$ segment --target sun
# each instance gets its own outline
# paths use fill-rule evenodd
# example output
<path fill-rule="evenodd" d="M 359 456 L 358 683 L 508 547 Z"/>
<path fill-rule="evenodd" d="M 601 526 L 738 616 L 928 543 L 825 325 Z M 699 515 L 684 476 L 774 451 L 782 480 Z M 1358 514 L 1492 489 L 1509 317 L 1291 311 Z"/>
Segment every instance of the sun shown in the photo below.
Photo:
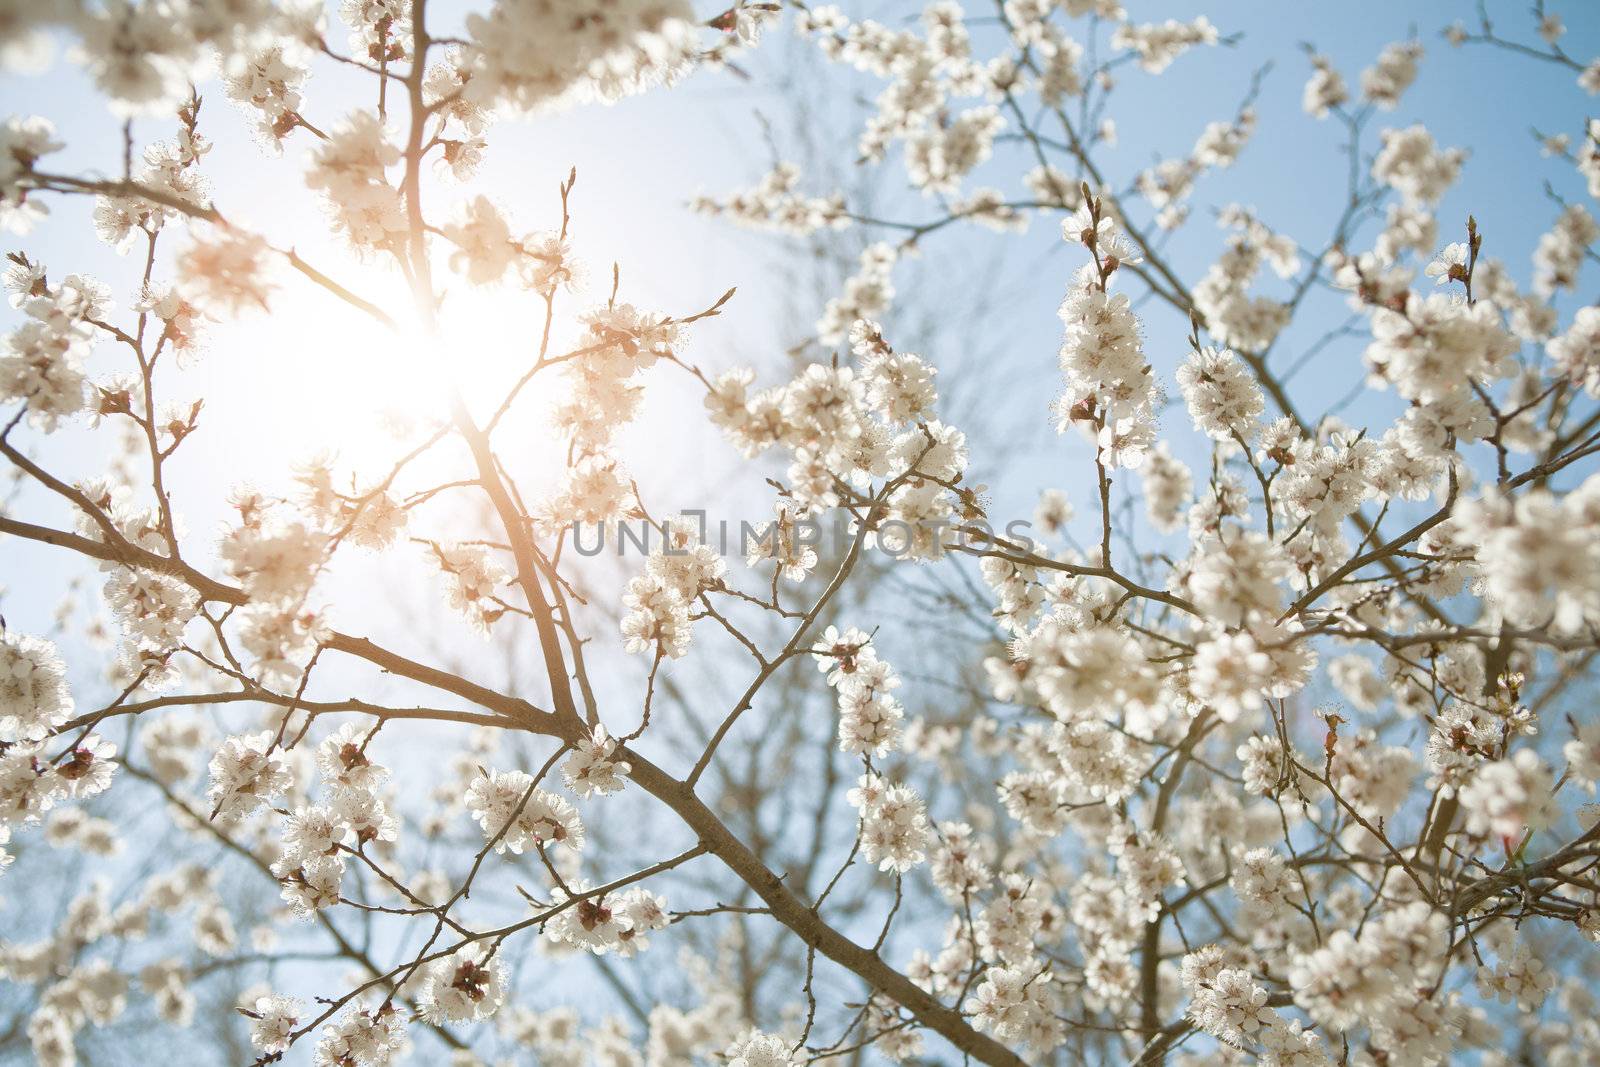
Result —
<path fill-rule="evenodd" d="M 301 278 L 291 278 L 273 295 L 268 311 L 253 320 L 230 324 L 220 346 L 246 366 L 234 383 L 248 390 L 248 408 L 277 413 L 267 434 L 271 446 L 293 454 L 334 454 L 340 466 L 373 476 L 453 416 L 458 400 L 481 422 L 492 413 L 505 393 L 538 358 L 544 325 L 542 300 L 517 290 L 448 285 L 438 307 L 436 335 L 421 323 L 399 274 L 364 265 L 339 282 L 380 307 L 395 321 L 392 327 Z"/>

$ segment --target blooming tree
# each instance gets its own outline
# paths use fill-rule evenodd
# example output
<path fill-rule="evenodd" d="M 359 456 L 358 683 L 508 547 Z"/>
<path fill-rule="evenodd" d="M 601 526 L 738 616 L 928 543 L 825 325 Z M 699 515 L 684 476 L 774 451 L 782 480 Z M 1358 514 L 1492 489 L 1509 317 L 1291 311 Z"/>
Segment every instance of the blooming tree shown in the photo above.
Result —
<path fill-rule="evenodd" d="M 360 1067 L 452 1054 L 454 1062 L 780 1065 L 865 1055 L 909 1062 L 1273 1064 L 1591 1063 L 1600 1045 L 1592 988 L 1600 929 L 1600 726 L 1591 704 L 1600 612 L 1600 309 L 1573 301 L 1600 230 L 1586 203 L 1561 201 L 1521 282 L 1474 219 L 1435 216 L 1466 160 L 1422 125 L 1386 126 L 1426 59 L 1420 38 L 1390 44 L 1358 76 L 1313 49 L 1304 67 L 1304 120 L 1345 139 L 1349 185 L 1331 234 L 1230 204 L 1209 269 L 1188 278 L 1163 254 L 1211 174 L 1231 167 L 1257 134 L 1260 79 L 1183 154 L 1125 176 L 1102 167 L 1118 80 L 1239 39 L 1206 19 L 1141 23 L 1117 0 L 1007 0 L 980 13 L 940 0 L 903 24 L 760 0 L 698 15 L 687 0 L 492 1 L 453 21 L 421 0 L 346 0 L 333 18 L 313 3 L 17 2 L 0 4 L 8 57 L 61 34 L 127 127 L 99 170 L 71 172 L 47 118 L 11 117 L 0 131 L 0 222 L 21 235 L 53 205 L 92 197 L 94 232 L 140 267 L 132 292 L 8 249 L 14 323 L 0 349 L 1 453 L 17 474 L 0 533 L 74 556 L 103 583 L 104 655 L 67 672 L 67 633 L 0 628 L 0 840 L 19 852 L 6 892 L 43 885 L 53 848 L 80 853 L 60 904 L 7 915 L 0 967 L 15 1020 L 0 1045 L 57 1066 L 149 1004 L 167 1026 L 190 1026 L 207 983 L 242 975 L 231 1025 L 256 1059 Z M 781 20 L 826 59 L 882 86 L 855 146 L 861 167 L 904 168 L 922 215 L 887 218 L 782 162 L 750 190 L 700 198 L 698 210 L 796 237 L 864 236 L 858 269 L 828 301 L 799 362 L 717 367 L 689 355 L 734 291 L 682 310 L 635 307 L 621 266 L 584 275 L 578 175 L 512 211 L 471 188 L 498 121 L 630 95 L 737 56 Z M 286 462 L 281 485 L 235 487 L 219 533 L 190 530 L 180 463 L 221 437 L 191 379 L 218 324 L 267 315 L 295 286 L 320 289 L 434 362 L 450 359 L 449 293 L 486 288 L 533 322 L 492 396 L 447 385 L 442 415 L 407 428 L 382 463 Z M 1066 250 L 1054 418 L 1078 464 L 1025 521 L 1007 521 L 968 474 L 986 448 L 940 414 L 953 389 L 895 327 L 898 262 L 966 226 L 1015 231 L 1058 226 Z M 630 476 L 622 434 L 670 377 L 702 397 L 705 418 L 762 483 L 763 519 L 728 532 Z M 409 296 L 392 302 L 296 251 L 295 234 L 247 227 L 206 173 L 213 109 L 197 86 L 216 76 L 277 165 L 320 195 L 330 231 Z M 1310 354 L 1362 362 L 1381 405 L 1365 426 L 1293 402 L 1277 346 L 1298 316 L 1321 304 L 1348 315 Z M 1447 43 L 1600 86 L 1542 3 L 1522 37 L 1477 16 L 1443 32 Z M 375 564 L 388 581 L 443 588 L 398 642 L 375 639 L 386 613 L 340 580 Z M 1542 141 L 1600 197 L 1600 124 Z M 535 417 L 563 444 L 556 476 L 524 470 L 507 437 Z M 97 470 L 79 476 L 58 439 L 91 431 Z M 271 891 L 267 904 L 222 889 L 223 864 Z M 615 582 L 590 545 L 634 538 Z M 955 620 L 905 657 L 892 650 L 938 613 Z M 312 71 L 354 78 L 360 94 L 315 93 Z M 151 797 L 176 849 L 145 847 Z M 1151 365 L 1154 348 L 1188 352 L 1172 374 Z M 480 643 L 430 642 L 454 619 Z M 134 116 L 168 133 L 136 144 Z M 1012 161 L 1005 188 L 973 185 Z M 506 676 L 493 650 L 532 660 Z"/>

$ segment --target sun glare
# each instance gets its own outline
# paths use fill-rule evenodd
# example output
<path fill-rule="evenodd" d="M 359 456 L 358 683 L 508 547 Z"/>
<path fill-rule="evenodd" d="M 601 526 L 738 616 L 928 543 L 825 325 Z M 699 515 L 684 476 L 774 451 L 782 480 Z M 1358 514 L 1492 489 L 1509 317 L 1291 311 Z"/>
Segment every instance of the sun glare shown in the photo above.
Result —
<path fill-rule="evenodd" d="M 254 396 L 251 408 L 270 406 L 297 414 L 280 426 L 290 453 L 332 452 L 342 465 L 375 474 L 450 416 L 457 396 L 482 420 L 538 356 L 542 318 L 530 314 L 528 294 L 455 286 L 439 307 L 439 333 L 431 336 L 405 301 L 398 301 L 392 314 L 399 326 L 393 329 L 303 283 L 291 283 L 276 294 L 270 315 L 240 330 L 238 346 L 250 358 L 275 367 L 275 374 L 262 376 L 265 391 L 286 390 L 285 397 Z M 395 280 L 369 268 L 365 292 L 396 288 Z"/>

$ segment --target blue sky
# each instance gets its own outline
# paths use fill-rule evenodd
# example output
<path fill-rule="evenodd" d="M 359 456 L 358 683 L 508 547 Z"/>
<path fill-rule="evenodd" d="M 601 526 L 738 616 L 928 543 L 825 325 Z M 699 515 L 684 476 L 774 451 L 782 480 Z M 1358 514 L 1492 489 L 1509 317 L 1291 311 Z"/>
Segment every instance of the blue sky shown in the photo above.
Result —
<path fill-rule="evenodd" d="M 1419 77 L 1396 112 L 1377 115 L 1364 151 L 1376 149 L 1376 129 L 1426 120 L 1439 142 L 1471 150 L 1461 181 L 1439 208 L 1441 241 L 1455 239 L 1467 213 L 1475 213 L 1492 254 L 1526 283 L 1531 250 L 1557 213 L 1543 185 L 1575 201 L 1588 199 L 1569 163 L 1541 158 L 1528 128 L 1578 135 L 1593 104 L 1565 68 L 1477 46 L 1450 48 L 1438 33 L 1454 17 L 1472 18 L 1470 3 L 1285 4 L 1243 1 L 1211 5 L 1208 15 L 1237 44 L 1186 53 L 1159 79 L 1125 66 L 1111 108 L 1121 140 L 1101 153 L 1101 166 L 1120 188 L 1153 159 L 1186 153 L 1207 121 L 1233 115 L 1256 69 L 1271 61 L 1260 98 L 1258 132 L 1236 166 L 1201 179 L 1192 223 L 1167 246 L 1171 263 L 1192 285 L 1217 254 L 1226 235 L 1208 221 L 1210 207 L 1238 201 L 1309 247 L 1320 247 L 1339 209 L 1345 178 L 1341 127 L 1301 113 L 1305 41 L 1331 56 L 1352 86 L 1383 45 L 1416 32 L 1428 48 Z M 722 316 L 695 328 L 686 354 L 711 370 L 752 363 L 773 384 L 827 295 L 793 280 L 808 269 L 805 245 L 689 213 L 689 198 L 749 186 L 769 165 L 766 124 L 780 154 L 815 164 L 802 142 L 824 145 L 828 167 L 848 180 L 862 106 L 879 88 L 873 80 L 819 63 L 785 27 L 740 62 L 750 77 L 715 72 L 623 103 L 497 126 L 480 185 L 529 230 L 555 225 L 558 182 L 576 165 L 573 235 L 602 299 L 611 261 L 621 263 L 624 300 L 680 315 L 703 308 L 733 284 L 740 290 Z M 1047 409 L 1058 388 L 1056 306 L 1082 251 L 1064 245 L 1053 222 L 1039 219 L 1022 239 L 956 226 L 927 239 L 920 256 L 898 268 L 901 302 L 886 324 L 941 369 L 953 420 L 973 430 L 973 479 L 992 486 L 996 523 L 1030 514 L 1039 487 L 1063 487 L 1089 522 L 1092 476 L 1083 442 L 1054 434 Z M 179 506 L 202 553 L 226 520 L 225 489 L 239 480 L 281 490 L 294 463 L 330 442 L 361 448 L 365 386 L 402 375 L 388 345 L 332 300 L 290 276 L 271 312 L 215 332 L 210 353 L 173 383 L 179 395 L 209 395 L 202 434 L 177 459 Z M 299 160 L 265 158 L 251 139 L 245 117 L 208 83 L 202 126 L 216 146 L 207 163 L 218 206 L 381 300 L 397 289 L 326 236 L 323 212 L 299 179 Z M 656 374 L 646 416 L 627 437 L 624 453 L 656 513 L 718 501 L 739 518 L 765 513 L 764 470 L 748 471 L 700 416 L 697 391 L 684 377 Z M 64 171 L 115 174 L 120 168 L 119 125 L 63 50 L 45 73 L 0 79 L 5 111 L 51 117 L 68 147 L 50 162 Z M 88 200 L 58 201 L 34 234 L 6 239 L 61 274 L 83 271 L 108 281 L 125 298 L 138 266 L 92 238 Z M 80 569 L 61 553 L 12 542 L 4 548 L 4 609 L 11 626 L 45 632 L 64 583 Z M 1305 410 L 1320 411 L 1361 379 L 1361 339 L 1353 338 L 1332 346 L 1292 381 L 1291 394 Z M 79 430 L 47 440 L 24 434 L 59 471 L 88 477 L 104 464 L 104 441 Z M 1145 305 L 1147 354 L 1166 382 L 1183 354 L 1186 323 L 1154 303 Z M 508 294 L 477 322 L 513 361 L 529 342 L 529 306 Z M 364 87 L 343 70 L 321 67 L 307 92 L 308 113 L 329 124 Z M 1321 294 L 1280 342 L 1276 359 L 1289 360 L 1346 313 L 1340 296 Z M 910 191 L 893 157 L 874 185 L 881 215 L 927 219 L 936 206 Z M 1579 58 L 1600 52 L 1600 4 L 1551 4 L 1570 27 L 1564 45 Z M 507 445 L 535 484 L 548 476 L 551 443 L 535 419 Z M 1018 145 L 1002 145 L 973 181 L 1014 191 L 1029 162 Z M 1163 427 L 1191 463 L 1205 458 L 1181 408 L 1168 408 Z M 1490 5 L 1503 34 L 1531 41 L 1531 21 L 1520 2 Z M 1128 0 L 1139 21 L 1191 15 L 1190 5 Z M 892 25 L 915 18 L 916 7 L 878 3 L 861 10 Z M 1350 410 L 1348 419 L 1393 417 L 1392 397 Z M 136 121 L 139 142 L 170 134 L 166 118 Z M 1563 297 L 1563 320 L 1594 290 L 1589 279 L 1578 297 Z M 842 238 L 846 251 L 873 235 L 852 231 Z M 51 503 L 40 516 L 61 524 L 69 518 Z M 1282 293 L 1286 284 L 1264 274 L 1262 289 Z M 980 55 L 993 27 L 976 28 Z M 831 191 L 813 172 L 808 191 Z M 97 368 L 116 358 L 103 346 Z M 351 581 L 372 584 L 370 568 Z"/>
<path fill-rule="evenodd" d="M 1159 79 L 1125 67 L 1111 107 L 1121 139 L 1100 161 L 1119 187 L 1156 158 L 1185 154 L 1207 122 L 1232 116 L 1255 71 L 1269 61 L 1254 139 L 1234 168 L 1201 179 L 1192 223 L 1170 243 L 1169 260 L 1191 285 L 1218 254 L 1226 235 L 1207 220 L 1210 207 L 1238 201 L 1309 247 L 1320 247 L 1341 207 L 1345 178 L 1341 127 L 1301 113 L 1305 41 L 1330 55 L 1352 86 L 1384 45 L 1416 32 L 1428 47 L 1419 78 L 1397 111 L 1376 117 L 1364 151 L 1375 151 L 1377 128 L 1426 121 L 1439 143 L 1471 150 L 1461 181 L 1439 208 L 1441 242 L 1457 239 L 1469 211 L 1486 236 L 1485 254 L 1501 258 L 1525 285 L 1532 250 L 1557 213 L 1543 186 L 1581 203 L 1589 198 L 1568 162 L 1541 158 L 1528 128 L 1578 135 L 1595 105 L 1565 68 L 1476 46 L 1450 48 L 1437 32 L 1452 19 L 1474 17 L 1471 3 L 1360 1 L 1326 4 L 1233 0 L 1205 9 L 1224 34 L 1243 33 L 1235 46 L 1189 52 Z M 688 199 L 750 186 L 769 163 L 762 119 L 770 120 L 779 152 L 799 157 L 797 123 L 833 152 L 832 165 L 847 172 L 862 113 L 853 98 L 877 93 L 873 80 L 794 59 L 803 47 L 784 28 L 741 63 L 751 75 L 701 74 L 671 91 L 496 128 L 481 186 L 530 230 L 556 223 L 556 185 L 575 165 L 574 240 L 603 298 L 611 261 L 621 263 L 624 300 L 679 315 L 701 309 L 734 284 L 741 288 L 722 316 L 695 329 L 687 355 L 712 370 L 752 363 L 770 385 L 790 366 L 784 354 L 820 310 L 825 295 L 792 280 L 805 272 L 806 245 L 690 214 Z M 1083 516 L 1091 509 L 1092 468 L 1082 442 L 1054 434 L 1047 408 L 1059 388 L 1057 303 L 1082 253 L 1063 244 L 1053 222 L 1040 219 L 1022 239 L 959 226 L 935 236 L 897 275 L 903 303 L 887 320 L 891 338 L 908 334 L 940 372 L 953 407 L 972 416 L 974 479 L 992 485 L 997 521 L 1030 513 L 1039 487 L 1065 488 Z M 203 436 L 181 454 L 180 507 L 198 546 L 210 545 L 226 516 L 221 493 L 239 478 L 282 489 L 293 461 L 362 427 L 351 383 L 400 375 L 390 352 L 338 305 L 291 277 L 272 312 L 215 335 L 212 350 L 178 388 L 211 393 Z M 219 208 L 382 295 L 384 282 L 325 236 L 322 211 L 300 182 L 298 162 L 262 158 L 241 114 L 210 84 L 202 127 L 217 144 L 208 165 Z M 657 374 L 649 410 L 624 452 L 657 513 L 717 499 L 748 517 L 766 506 L 759 472 L 746 471 L 700 416 L 697 393 L 685 380 Z M 0 78 L 5 113 L 49 116 L 69 146 L 51 165 L 74 172 L 115 174 L 120 165 L 119 124 L 64 55 L 44 74 Z M 3 242 L 47 263 L 53 275 L 86 272 L 112 283 L 124 297 L 138 264 L 98 244 L 87 224 L 88 201 L 59 202 L 32 235 Z M 64 583 L 80 569 L 60 553 L 10 541 L 0 548 L 7 623 L 28 632 L 46 632 Z M 1332 346 L 1292 382 L 1291 395 L 1305 410 L 1320 411 L 1362 378 L 1360 337 Z M 1146 352 L 1166 382 L 1185 353 L 1186 322 L 1153 304 L 1146 306 Z M 56 468 L 84 477 L 104 463 L 103 441 L 71 430 L 50 441 L 25 435 Z M 1345 313 L 1341 298 L 1323 293 L 1279 344 L 1285 364 Z M 1584 60 L 1600 52 L 1600 3 L 1551 3 L 1568 24 L 1567 49 Z M 908 190 L 893 158 L 876 188 L 883 214 L 916 221 L 937 207 Z M 306 96 L 318 121 L 338 117 L 337 98 L 354 84 L 346 74 L 321 67 Z M 1030 164 L 1017 146 L 1003 146 L 975 180 L 1021 194 L 1017 178 Z M 507 299 L 486 325 L 513 356 L 527 340 L 527 308 Z M 512 434 L 511 453 L 536 483 L 550 446 L 536 428 Z M 1205 457 L 1181 407 L 1168 408 L 1163 426 L 1197 467 Z M 1490 3 L 1502 33 L 1531 41 L 1524 0 Z M 405 647 L 417 616 L 391 612 L 363 631 Z M 1192 4 L 1125 0 L 1138 21 L 1192 16 Z M 70 655 L 83 704 L 96 689 L 93 657 Z M 916 16 L 914 5 L 844 5 L 891 23 Z M 1379 399 L 1350 410 L 1348 419 L 1393 417 L 1393 402 Z M 141 119 L 134 128 L 139 141 L 169 135 L 167 120 Z M 1562 322 L 1595 292 L 1592 277 L 1562 303 Z M 69 520 L 55 507 L 35 513 L 60 526 Z M 370 585 L 378 576 L 369 567 L 347 581 Z M 1284 292 L 1285 284 L 1264 274 L 1263 291 Z M 832 191 L 812 176 L 808 192 Z"/>
<path fill-rule="evenodd" d="M 529 230 L 557 223 L 556 185 L 576 165 L 573 237 L 602 301 L 613 260 L 622 266 L 623 299 L 679 315 L 702 309 L 733 284 L 740 290 L 721 317 L 695 327 L 686 354 L 712 371 L 750 363 L 770 385 L 790 371 L 785 351 L 804 337 L 827 294 L 804 282 L 811 260 L 803 241 L 746 232 L 688 211 L 690 197 L 750 186 L 770 164 L 768 142 L 810 169 L 808 192 L 831 192 L 830 180 L 852 183 L 853 144 L 876 81 L 823 63 L 784 27 L 741 61 L 749 77 L 714 72 L 619 104 L 498 125 L 479 184 Z M 1352 86 L 1384 45 L 1416 32 L 1428 48 L 1419 77 L 1397 111 L 1376 117 L 1363 151 L 1376 150 L 1376 129 L 1426 120 L 1439 142 L 1471 150 L 1461 181 L 1438 210 L 1443 242 L 1474 212 L 1493 255 L 1526 283 L 1532 247 L 1557 214 L 1543 184 L 1578 202 L 1588 199 L 1569 163 L 1541 158 L 1528 128 L 1579 135 L 1592 103 L 1565 68 L 1476 46 L 1450 48 L 1438 31 L 1471 4 L 1359 2 L 1339 5 L 1231 2 L 1211 6 L 1210 17 L 1236 45 L 1188 52 L 1158 79 L 1124 66 L 1111 108 L 1121 140 L 1100 153 L 1102 169 L 1119 188 L 1154 159 L 1186 153 L 1207 121 L 1233 116 L 1254 72 L 1268 62 L 1255 137 L 1236 166 L 1201 179 L 1191 222 L 1166 249 L 1173 266 L 1192 285 L 1221 249 L 1225 234 L 1209 221 L 1210 208 L 1237 201 L 1308 247 L 1321 247 L 1341 206 L 1345 177 L 1341 127 L 1301 113 L 1305 41 L 1331 56 Z M 1030 514 L 1040 487 L 1066 489 L 1084 523 L 1093 523 L 1092 468 L 1084 442 L 1055 434 L 1047 410 L 1058 390 L 1056 305 L 1083 253 L 1062 243 L 1055 222 L 1041 219 L 1021 238 L 961 225 L 939 232 L 896 271 L 901 301 L 885 323 L 901 348 L 916 348 L 941 370 L 947 417 L 972 431 L 972 480 L 992 486 L 995 525 Z M 389 344 L 334 301 L 291 275 L 269 313 L 215 331 L 209 354 L 171 382 L 179 396 L 208 396 L 201 434 L 175 460 L 178 504 L 201 560 L 227 521 L 226 490 L 240 480 L 282 491 L 296 462 L 329 445 L 377 456 L 366 394 L 405 374 Z M 216 146 L 206 162 L 218 206 L 380 300 L 398 296 L 398 284 L 354 259 L 326 232 L 325 215 L 298 178 L 303 140 L 282 160 L 262 155 L 242 114 L 210 83 L 201 125 Z M 646 414 L 624 439 L 624 456 L 655 514 L 704 505 L 738 518 L 761 517 L 770 505 L 761 477 L 777 469 L 747 469 L 700 415 L 698 391 L 686 377 L 658 371 L 651 379 Z M 69 146 L 50 162 L 64 171 L 115 174 L 120 168 L 120 126 L 63 51 L 46 73 L 0 79 L 6 112 L 49 116 Z M 124 297 L 139 265 L 98 243 L 87 224 L 88 200 L 58 201 L 34 234 L 6 240 L 62 274 L 83 271 L 108 281 Z M 7 622 L 27 632 L 46 632 L 65 582 L 84 571 L 63 553 L 12 541 L 0 569 Z M 1305 411 L 1322 411 L 1363 377 L 1359 336 L 1331 346 L 1292 381 L 1291 394 Z M 478 304 L 472 334 L 514 366 L 531 333 L 530 305 L 507 293 Z M 104 465 L 104 440 L 80 430 L 26 437 L 58 471 L 90 477 Z M 1188 325 L 1168 308 L 1144 304 L 1147 355 L 1170 388 Z M 554 444 L 535 417 L 509 434 L 504 449 L 528 485 L 549 481 Z M 366 87 L 343 70 L 319 67 L 307 93 L 308 115 L 331 124 Z M 1290 360 L 1347 313 L 1340 295 L 1320 294 L 1281 341 L 1275 360 Z M 894 157 L 871 184 L 880 216 L 918 220 L 937 207 L 908 189 Z M 355 612 L 352 625 L 405 646 L 433 591 L 421 590 L 403 611 Z M 1552 4 L 1570 26 L 1564 45 L 1579 58 L 1600 52 L 1600 4 Z M 1031 163 L 1019 145 L 1002 145 L 973 181 L 1020 193 L 1019 176 Z M 368 606 L 388 600 L 383 569 L 357 565 L 336 589 Z M 1178 405 L 1162 417 L 1180 455 L 1203 468 L 1206 452 Z M 1502 33 L 1528 41 L 1533 31 L 1520 2 L 1490 5 Z M 1128 0 L 1141 22 L 1193 14 L 1188 5 Z M 1351 421 L 1392 419 L 1394 399 L 1378 397 L 1345 413 Z M 908 4 L 850 8 L 893 25 L 916 17 Z M 86 695 L 97 687 L 94 655 L 68 649 Z M 171 134 L 168 119 L 137 120 L 139 142 Z M 876 235 L 850 230 L 841 239 L 846 254 Z M 41 519 L 66 525 L 65 510 L 46 501 Z M 1588 280 L 1580 297 L 1563 297 L 1563 322 L 1593 288 Z M 986 54 L 993 26 L 977 26 L 978 53 Z M 1262 290 L 1284 293 L 1287 284 L 1263 273 Z M 116 355 L 103 346 L 96 366 L 107 368 Z"/>
<path fill-rule="evenodd" d="M 1476 214 L 1492 254 L 1525 281 L 1532 248 L 1557 211 L 1542 191 L 1546 180 L 1569 199 L 1587 200 L 1568 163 L 1539 157 L 1528 128 L 1577 134 L 1592 103 L 1564 68 L 1475 46 L 1452 48 L 1437 36 L 1445 22 L 1472 15 L 1471 4 L 1375 3 L 1285 5 L 1242 1 L 1212 5 L 1207 12 L 1224 34 L 1241 33 L 1236 46 L 1190 51 L 1159 79 L 1124 66 L 1110 112 L 1118 121 L 1120 143 L 1100 152 L 1102 168 L 1121 185 L 1154 159 L 1185 153 L 1207 121 L 1232 116 L 1255 70 L 1268 62 L 1255 139 L 1232 170 L 1208 173 L 1196 191 L 1194 219 L 1168 246 L 1168 258 L 1191 285 L 1215 256 L 1225 236 L 1207 218 L 1211 207 L 1239 201 L 1306 245 L 1320 247 L 1340 206 L 1345 170 L 1340 127 L 1304 116 L 1298 100 L 1308 69 L 1299 43 L 1310 42 L 1330 55 L 1352 85 L 1382 46 L 1415 31 L 1428 46 L 1420 77 L 1397 111 L 1376 117 L 1363 151 L 1376 150 L 1376 129 L 1425 119 L 1440 143 L 1472 151 L 1460 183 L 1439 209 L 1441 241 L 1454 239 L 1468 211 Z M 873 80 L 810 63 L 807 83 L 778 88 L 801 45 L 784 29 L 741 63 L 753 76 L 699 75 L 670 91 L 498 127 L 480 186 L 530 229 L 554 223 L 556 185 L 572 165 L 580 172 L 574 204 L 576 246 L 600 281 L 620 262 L 626 299 L 681 314 L 704 306 L 732 284 L 741 290 L 722 318 L 696 331 L 689 354 L 714 368 L 744 362 L 779 371 L 796 323 L 778 321 L 788 308 L 820 305 L 822 293 L 787 293 L 769 267 L 801 246 L 688 213 L 688 198 L 750 185 L 768 160 L 760 118 L 772 119 L 781 152 L 797 93 L 806 94 L 812 128 L 844 163 L 862 117 L 850 97 L 876 93 Z M 987 470 L 981 441 L 973 451 L 981 481 L 1030 493 L 1064 458 L 1083 459 L 1075 441 L 1057 441 L 1045 414 L 1060 329 L 1053 311 L 1079 254 L 1061 243 L 1054 225 L 1040 219 L 1022 240 L 972 227 L 954 227 L 928 240 L 919 260 L 900 269 L 905 305 L 957 306 L 987 286 L 994 313 L 933 334 L 924 353 L 954 380 L 977 339 L 1005 350 L 961 396 L 1023 442 L 1031 461 L 1022 469 L 1009 448 L 1003 473 Z M 380 347 L 350 344 L 354 326 L 332 302 L 290 278 L 281 307 L 241 332 L 222 331 L 196 382 L 248 382 L 236 408 L 218 406 L 216 419 L 249 431 L 212 437 L 202 467 L 270 481 L 297 449 L 310 450 L 332 417 L 326 405 L 306 404 L 297 355 L 385 374 Z M 218 86 L 205 86 L 204 129 L 217 145 L 207 163 L 219 207 L 307 255 L 365 281 L 372 273 L 324 235 L 320 208 L 299 182 L 295 158 L 265 160 Z M 115 174 L 120 162 L 119 125 L 64 54 L 45 74 L 0 80 L 6 112 L 50 116 L 69 147 L 50 162 L 64 170 Z M 85 224 L 88 202 L 57 202 L 47 223 L 10 245 L 43 259 L 57 275 L 77 271 L 126 282 L 138 265 L 97 243 Z M 1360 380 L 1359 338 L 1333 347 L 1296 378 L 1290 392 L 1309 407 Z M 1184 325 L 1175 315 L 1148 305 L 1146 351 L 1166 378 L 1183 353 Z M 345 71 L 320 68 L 307 93 L 309 111 L 330 122 L 358 88 Z M 1290 360 L 1344 312 L 1337 298 L 1319 299 L 1279 343 L 1279 358 Z M 1580 58 L 1600 51 L 1600 5 L 1551 5 L 1569 24 L 1566 47 Z M 892 158 L 879 185 L 885 214 L 917 220 L 935 208 L 905 187 Z M 1020 146 L 1003 145 L 974 181 L 1014 190 L 1027 160 Z M 1530 40 L 1530 21 L 1519 2 L 1490 5 L 1502 33 Z M 1130 1 L 1128 8 L 1139 21 L 1191 15 L 1192 4 Z M 693 456 L 671 455 L 670 465 L 724 462 L 711 437 L 697 438 Z M 916 16 L 911 5 L 873 4 L 865 10 L 891 25 Z M 134 133 L 141 142 L 169 133 L 166 119 L 140 119 Z M 521 310 L 511 305 L 504 326 L 513 345 Z M 1186 420 L 1174 410 L 1166 425 L 1182 438 Z M 663 382 L 672 405 L 688 397 Z M 649 471 L 653 448 L 632 459 Z M 1004 493 L 1013 511 L 1032 504 Z"/>

